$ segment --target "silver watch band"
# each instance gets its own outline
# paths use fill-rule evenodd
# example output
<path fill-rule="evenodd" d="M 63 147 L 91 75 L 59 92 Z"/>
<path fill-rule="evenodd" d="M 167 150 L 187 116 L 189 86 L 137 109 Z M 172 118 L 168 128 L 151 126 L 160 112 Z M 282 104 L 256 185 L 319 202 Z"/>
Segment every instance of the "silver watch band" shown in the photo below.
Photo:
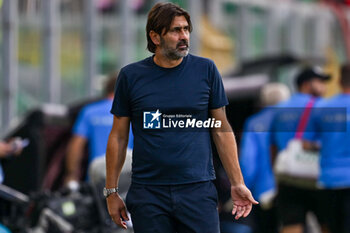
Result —
<path fill-rule="evenodd" d="M 110 189 L 105 188 L 103 189 L 103 193 L 106 198 L 112 194 L 114 193 L 118 193 L 119 190 L 117 186 L 116 188 L 108 188 Z"/>

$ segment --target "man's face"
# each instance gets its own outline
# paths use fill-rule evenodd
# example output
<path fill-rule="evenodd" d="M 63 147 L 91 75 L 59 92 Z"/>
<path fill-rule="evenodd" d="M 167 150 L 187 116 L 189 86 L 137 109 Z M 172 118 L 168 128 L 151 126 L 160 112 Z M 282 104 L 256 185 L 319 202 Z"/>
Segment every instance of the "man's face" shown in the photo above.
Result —
<path fill-rule="evenodd" d="M 170 27 L 169 31 L 164 35 L 160 35 L 160 44 L 159 48 L 161 53 L 166 57 L 171 60 L 177 60 L 184 57 L 188 54 L 189 50 L 189 44 L 190 34 L 188 22 L 184 16 L 175 16 Z"/>
<path fill-rule="evenodd" d="M 319 97 L 324 96 L 326 92 L 326 86 L 325 82 L 319 79 L 315 78 L 310 81 L 310 90 L 312 95 Z"/>

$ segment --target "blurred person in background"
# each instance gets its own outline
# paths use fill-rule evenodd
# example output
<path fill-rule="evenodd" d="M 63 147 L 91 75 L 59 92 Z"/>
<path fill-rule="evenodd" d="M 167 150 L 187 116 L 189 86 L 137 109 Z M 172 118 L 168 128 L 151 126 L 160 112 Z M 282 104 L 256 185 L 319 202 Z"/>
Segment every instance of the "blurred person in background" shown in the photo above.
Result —
<path fill-rule="evenodd" d="M 0 141 L 0 159 L 4 159 L 12 156 L 16 156 L 20 155 L 23 149 L 26 145 L 24 145 L 22 144 L 23 140 L 19 138 L 11 138 L 10 140 L 6 141 Z M 3 183 L 4 179 L 4 173 L 0 162 L 0 184 Z"/>
<path fill-rule="evenodd" d="M 276 209 L 274 202 L 277 191 L 272 166 L 270 150 L 270 128 L 275 111 L 274 105 L 286 100 L 290 97 L 290 91 L 286 85 L 279 83 L 269 83 L 262 88 L 260 95 L 260 101 L 262 110 L 248 118 L 245 124 L 240 147 L 240 163 L 244 179 L 247 186 L 252 192 L 254 198 L 258 200 L 260 204 L 259 206 L 254 206 L 252 215 L 248 217 L 253 219 L 254 224 L 250 232 L 271 233 L 278 233 L 278 225 Z M 241 231 L 230 231 L 224 230 L 221 232 L 226 233 L 243 232 Z"/>
<path fill-rule="evenodd" d="M 303 146 L 309 149 L 320 148 L 320 165 L 321 169 L 320 173 L 319 182 L 321 186 L 327 189 L 327 201 L 321 204 L 326 207 L 328 216 L 330 221 L 330 229 L 332 233 L 350 233 L 350 148 L 349 144 L 350 140 L 350 133 L 349 129 L 350 125 L 350 66 L 349 64 L 342 67 L 341 72 L 340 84 L 342 92 L 334 97 L 320 101 L 315 105 L 315 109 L 312 113 L 308 127 L 308 131 L 313 133 L 306 134 L 304 138 L 306 142 Z"/>
<path fill-rule="evenodd" d="M 278 153 L 286 148 L 290 140 L 292 140 L 296 134 L 298 125 L 302 114 L 306 106 L 310 103 L 318 102 L 321 96 L 325 95 L 326 87 L 325 82 L 331 78 L 327 75 L 323 74 L 319 68 L 305 67 L 296 78 L 296 84 L 298 92 L 292 95 L 290 99 L 278 105 L 280 110 L 275 114 L 271 127 L 271 139 L 273 162 Z M 303 187 L 280 181 L 278 183 L 278 192 L 277 201 L 278 215 L 281 221 L 282 227 L 281 233 L 303 233 L 306 221 L 306 215 L 309 211 L 315 214 L 321 226 L 323 233 L 327 232 L 326 221 L 328 214 L 324 207 L 326 199 L 325 192 L 316 188 Z"/>
<path fill-rule="evenodd" d="M 4 141 L 0 140 L 0 160 L 2 160 L 8 158 L 12 156 L 17 156 L 21 154 L 24 147 L 27 146 L 28 142 L 24 142 L 24 140 L 20 138 L 16 137 L 8 140 L 9 141 Z M 1 185 L 4 181 L 4 172 L 1 163 L 0 164 L 0 183 Z M 10 233 L 11 231 L 5 226 L 0 223 L 0 232 L 3 233 Z M 0 206 L 3 212 L 6 208 L 3 205 L 3 199 L 1 196 L 0 201 Z M 0 215 L 2 214 L 4 213 L 0 213 Z"/>
<path fill-rule="evenodd" d="M 73 135 L 68 145 L 67 151 L 66 164 L 65 185 L 67 185 L 73 189 L 77 186 L 82 177 L 81 170 L 84 153 L 87 143 L 88 145 L 88 167 L 93 160 L 105 155 L 106 145 L 107 147 L 108 136 L 113 124 L 113 118 L 110 113 L 110 108 L 111 108 L 114 95 L 114 89 L 117 77 L 117 73 L 113 73 L 108 78 L 104 86 L 104 99 L 90 104 L 84 107 L 79 114 L 73 128 Z M 130 139 L 128 147 L 132 147 L 133 140 L 132 139 L 132 135 L 130 132 Z"/>
<path fill-rule="evenodd" d="M 126 228 L 127 213 L 126 207 L 130 213 L 135 233 L 160 233 L 183 232 L 220 233 L 217 206 L 217 191 L 212 181 L 215 177 L 210 140 L 210 129 L 199 128 L 190 130 L 161 128 L 161 120 L 165 112 L 190 111 L 192 120 L 214 118 L 222 122 L 221 128 L 211 129 L 212 136 L 231 183 L 231 193 L 233 204 L 232 214 L 236 214 L 235 218 L 246 217 L 250 212 L 253 204 L 257 204 L 244 183 L 239 166 L 235 139 L 225 113 L 225 107 L 228 103 L 223 86 L 221 77 L 215 65 L 211 60 L 188 54 L 190 35 L 192 28 L 189 14 L 183 9 L 173 3 L 158 3 L 149 12 L 146 29 L 148 48 L 155 55 L 122 68 L 119 75 L 112 110 L 114 117 L 113 127 L 109 137 L 106 155 L 107 174 L 105 192 L 109 213 L 114 222 L 121 227 Z M 119 176 L 124 163 L 130 122 L 131 121 L 135 139 L 134 143 L 132 171 L 132 182 L 126 198 L 126 205 L 118 193 Z"/>

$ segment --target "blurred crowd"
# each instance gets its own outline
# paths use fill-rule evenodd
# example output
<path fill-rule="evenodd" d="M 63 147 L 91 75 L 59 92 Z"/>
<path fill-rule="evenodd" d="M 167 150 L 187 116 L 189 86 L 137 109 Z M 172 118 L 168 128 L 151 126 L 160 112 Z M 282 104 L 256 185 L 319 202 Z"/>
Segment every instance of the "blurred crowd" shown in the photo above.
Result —
<path fill-rule="evenodd" d="M 287 87 L 279 83 L 270 83 L 262 88 L 260 97 L 261 103 L 261 110 L 246 120 L 240 146 L 240 162 L 245 181 L 255 197 L 260 203 L 248 218 L 237 222 L 232 221 L 229 212 L 231 202 L 226 193 L 230 186 L 222 169 L 218 166 L 217 186 L 221 197 L 221 217 L 223 233 L 248 232 L 281 233 L 326 232 L 350 232 L 349 221 L 349 197 L 350 178 L 348 170 L 350 166 L 348 141 L 350 137 L 348 129 L 349 124 L 350 78 L 350 66 L 342 66 L 340 82 L 341 93 L 329 98 L 323 98 L 326 91 L 326 84 L 330 77 L 317 67 L 305 67 L 295 78 L 295 85 L 298 91 L 289 97 L 290 93 Z M 317 222 L 316 227 L 309 222 Z"/>

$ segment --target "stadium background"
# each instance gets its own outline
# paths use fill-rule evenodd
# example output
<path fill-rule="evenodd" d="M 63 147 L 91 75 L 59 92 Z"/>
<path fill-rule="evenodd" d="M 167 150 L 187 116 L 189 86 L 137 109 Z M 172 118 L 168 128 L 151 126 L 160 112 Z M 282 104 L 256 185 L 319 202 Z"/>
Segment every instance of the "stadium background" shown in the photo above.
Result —
<path fill-rule="evenodd" d="M 148 12 L 153 4 L 159 1 L 147 0 L 2 0 L 0 4 L 1 8 L 0 27 L 0 134 L 1 138 L 21 134 L 32 139 L 32 143 L 19 159 L 4 164 L 6 175 L 5 184 L 25 193 L 42 190 L 46 188 L 57 189 L 61 184 L 58 178 L 62 172 L 51 168 L 52 164 L 59 163 L 57 159 L 62 157 L 71 125 L 76 114 L 82 103 L 98 98 L 102 90 L 102 84 L 108 74 L 131 62 L 142 59 L 151 55 L 146 49 L 145 26 Z M 337 86 L 339 66 L 349 61 L 350 55 L 350 33 L 349 26 L 350 14 L 347 1 L 277 0 L 180 0 L 173 1 L 189 11 L 194 27 L 191 37 L 191 53 L 210 58 L 214 60 L 223 76 L 224 83 L 230 102 L 228 116 L 235 131 L 239 135 L 245 119 L 255 111 L 259 90 L 265 83 L 275 81 L 287 84 L 290 89 L 294 90 L 293 79 L 302 66 L 307 64 L 320 66 L 333 76 L 326 95 L 331 96 L 339 91 Z M 43 112 L 50 117 L 42 117 Z"/>

